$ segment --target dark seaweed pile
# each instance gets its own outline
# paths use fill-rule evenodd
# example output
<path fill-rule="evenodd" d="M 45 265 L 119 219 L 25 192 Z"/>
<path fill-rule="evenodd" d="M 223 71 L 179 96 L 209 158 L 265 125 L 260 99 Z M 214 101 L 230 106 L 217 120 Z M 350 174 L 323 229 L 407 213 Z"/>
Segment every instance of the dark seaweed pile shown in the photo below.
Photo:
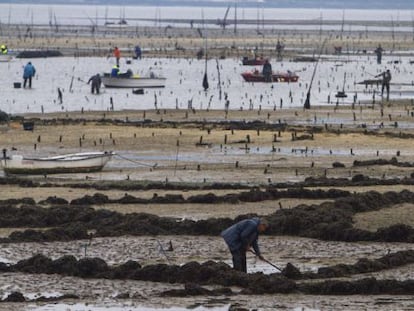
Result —
<path fill-rule="evenodd" d="M 64 55 L 58 50 L 25 50 L 27 51 L 22 51 L 17 54 L 16 57 L 17 58 L 36 58 L 55 57 L 61 57 Z"/>
<path fill-rule="evenodd" d="M 30 227 L 35 228 L 39 227 L 51 229 L 39 231 L 34 229 L 13 232 L 8 238 L 3 238 L 0 242 L 65 241 L 89 238 L 88 231 L 94 230 L 96 237 L 131 235 L 218 235 L 223 229 L 240 220 L 254 215 L 240 215 L 236 219 L 224 218 L 214 218 L 196 221 L 171 218 L 142 213 L 123 214 L 103 209 L 93 209 L 92 204 L 107 204 L 113 202 L 106 195 L 96 194 L 92 196 L 86 196 L 68 203 L 63 199 L 52 197 L 38 205 L 31 199 L 0 201 L 0 227 Z M 380 193 L 372 191 L 360 194 L 352 194 L 341 191 L 313 191 L 297 189 L 284 191 L 261 191 L 256 189 L 248 192 L 218 197 L 212 194 L 190 197 L 185 200 L 179 195 L 157 196 L 149 200 L 136 198 L 128 195 L 116 201 L 139 204 L 151 202 L 178 203 L 197 203 L 212 204 L 219 202 L 253 202 L 277 199 L 288 196 L 311 198 L 337 198 L 332 201 L 325 202 L 319 205 L 300 205 L 291 209 L 279 208 L 266 217 L 270 224 L 268 235 L 289 235 L 316 238 L 324 240 L 349 241 L 414 242 L 414 229 L 409 225 L 396 224 L 386 228 L 381 228 L 374 232 L 353 228 L 353 216 L 357 213 L 378 210 L 402 203 L 414 203 L 414 193 L 408 191 Z M 50 208 L 44 208 L 45 203 L 51 204 Z"/>
<path fill-rule="evenodd" d="M 358 213 L 378 210 L 405 203 L 414 203 L 414 193 L 409 191 L 379 193 L 372 191 L 358 194 L 340 190 L 310 190 L 297 187 L 281 190 L 273 187 L 259 188 L 255 187 L 242 192 L 236 187 L 240 191 L 219 196 L 211 193 L 185 197 L 179 194 L 159 196 L 155 192 L 153 198 L 145 199 L 126 194 L 121 199 L 112 199 L 101 193 L 76 198 L 70 201 L 54 196 L 39 202 L 31 198 L 0 200 L 0 228 L 33 228 L 11 233 L 9 237 L 0 239 L 2 243 L 57 241 L 67 241 L 97 237 L 132 235 L 218 235 L 223 229 L 240 220 L 255 214 L 241 215 L 235 218 L 215 218 L 193 221 L 142 213 L 124 214 L 103 209 L 108 204 L 200 204 L 200 208 L 209 208 L 210 204 L 273 201 L 289 198 L 325 199 L 324 204 L 300 205 L 286 210 L 278 205 L 272 214 L 265 216 L 271 225 L 265 234 L 299 236 L 338 241 L 369 241 L 414 242 L 414 228 L 399 223 L 373 232 L 353 228 L 353 216 Z M 314 295 L 410 294 L 414 293 L 414 281 L 384 280 L 371 277 L 355 280 L 337 279 L 362 274 L 382 271 L 414 263 L 414 251 L 408 250 L 389 254 L 377 259 L 362 258 L 352 265 L 341 264 L 319 268 L 317 272 L 302 272 L 290 263 L 279 273 L 268 275 L 261 273 L 246 274 L 234 270 L 225 263 L 210 261 L 202 263 L 189 262 L 181 266 L 162 264 L 142 266 L 139 262 L 131 261 L 112 267 L 100 258 L 77 258 L 68 255 L 54 260 L 39 254 L 12 264 L 0 263 L 0 273 L 56 274 L 81 278 L 135 280 L 183 284 L 183 288 L 165 291 L 161 296 L 217 296 L 287 293 L 298 293 Z M 28 301 L 21 293 L 13 292 L 1 302 Z M 121 293 L 119 299 L 131 297 L 129 293 Z M 232 286 L 242 288 L 241 292 L 234 293 Z M 214 289 L 206 289 L 203 285 L 215 285 Z M 53 299 L 77 298 L 60 296 Z"/>
<path fill-rule="evenodd" d="M 299 283 L 293 279 L 308 278 L 314 279 L 335 277 L 377 271 L 407 264 L 414 262 L 414 251 L 406 251 L 393 254 L 374 260 L 361 260 L 354 265 L 326 267 L 315 273 L 302 274 L 289 263 L 281 273 L 267 275 L 260 273 L 246 274 L 232 269 L 227 264 L 210 261 L 203 263 L 189 262 L 181 266 L 161 264 L 142 266 L 133 260 L 117 266 L 110 266 L 103 260 L 99 258 L 86 258 L 78 259 L 69 255 L 53 260 L 43 255 L 36 255 L 12 265 L 0 263 L 0 272 L 20 272 L 34 274 L 56 274 L 84 278 L 123 279 L 186 284 L 183 290 L 166 291 L 163 295 L 175 296 L 212 295 L 233 295 L 232 290 L 227 287 L 236 286 L 242 288 L 241 294 L 263 294 L 286 293 L 318 294 L 323 295 L 354 294 L 412 294 L 414 290 L 414 281 L 378 280 L 372 277 L 353 281 L 347 281 L 332 279 L 319 282 L 307 283 Z M 219 285 L 225 287 L 213 291 L 202 288 L 200 285 Z M 288 271 L 292 270 L 296 270 L 293 278 Z"/>

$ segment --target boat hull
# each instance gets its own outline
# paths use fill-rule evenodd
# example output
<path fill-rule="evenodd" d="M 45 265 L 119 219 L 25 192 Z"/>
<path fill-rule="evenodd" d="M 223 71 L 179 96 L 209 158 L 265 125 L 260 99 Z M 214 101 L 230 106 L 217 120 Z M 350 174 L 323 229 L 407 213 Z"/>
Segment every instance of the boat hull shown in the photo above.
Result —
<path fill-rule="evenodd" d="M 127 78 L 121 77 L 110 77 L 104 76 L 102 78 L 102 82 L 106 88 L 164 88 L 165 86 L 166 78 L 160 77 L 153 78 L 149 77 L 131 77 Z"/>
<path fill-rule="evenodd" d="M 6 54 L 7 55 L 0 54 L 0 62 L 9 62 L 12 58 L 11 56 Z"/>
<path fill-rule="evenodd" d="M 96 172 L 102 170 L 103 168 L 112 157 L 115 154 L 112 152 L 91 152 L 87 153 L 78 153 L 52 157 L 36 158 L 25 157 L 20 155 L 15 155 L 10 158 L 2 159 L 1 162 L 4 172 L 8 175 L 15 174 L 38 175 L 68 173 L 83 173 Z"/>
<path fill-rule="evenodd" d="M 291 82 L 296 82 L 299 80 L 299 76 L 295 74 L 290 73 L 273 73 L 272 76 L 272 81 L 266 81 L 266 80 L 263 74 L 259 73 L 250 72 L 246 72 L 241 74 L 245 81 L 248 82 L 268 82 L 266 83 L 276 82 L 281 83 L 286 82 L 290 83 Z"/>

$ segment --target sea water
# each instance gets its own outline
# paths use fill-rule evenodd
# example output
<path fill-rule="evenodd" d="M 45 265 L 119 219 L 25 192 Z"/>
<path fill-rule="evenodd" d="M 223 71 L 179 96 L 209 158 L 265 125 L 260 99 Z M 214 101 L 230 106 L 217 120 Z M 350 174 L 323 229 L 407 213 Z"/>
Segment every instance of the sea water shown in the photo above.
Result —
<path fill-rule="evenodd" d="M 243 80 L 241 73 L 255 68 L 241 65 L 241 59 L 208 60 L 208 77 L 210 88 L 205 92 L 202 86 L 205 65 L 204 60 L 190 59 L 144 58 L 140 60 L 131 60 L 131 64 L 126 64 L 126 58 L 121 59 L 121 68 L 130 68 L 135 73 L 145 77 L 151 70 L 167 78 L 165 88 L 155 89 L 146 89 L 143 95 L 133 94 L 131 89 L 101 88 L 101 95 L 93 95 L 87 82 L 92 75 L 110 71 L 115 62 L 114 58 L 98 57 L 75 58 L 70 57 L 30 59 L 37 70 L 31 89 L 13 88 L 14 82 L 22 82 L 23 67 L 30 60 L 14 58 L 11 62 L 0 62 L 0 86 L 2 93 L 0 109 L 8 113 L 39 113 L 75 111 L 101 111 L 130 109 L 137 110 L 160 109 L 172 109 L 183 110 L 183 115 L 189 108 L 199 110 L 216 109 L 223 110 L 227 102 L 229 110 L 270 110 L 274 111 L 287 108 L 302 108 L 308 91 L 315 63 L 292 62 L 288 59 L 281 62 L 273 62 L 273 71 L 293 71 L 299 75 L 299 83 L 248 83 Z M 329 56 L 323 56 L 317 67 L 314 82 L 310 91 L 311 105 L 347 105 L 376 102 L 381 101 L 381 86 L 366 87 L 357 83 L 370 78 L 389 67 L 393 75 L 390 98 L 395 99 L 414 98 L 412 86 L 414 66 L 411 61 L 414 57 L 384 55 L 382 66 L 376 63 L 375 55 L 371 54 L 352 56 L 337 56 L 333 59 Z M 322 124 L 327 120 L 319 118 L 309 120 L 309 124 Z M 348 94 L 346 98 L 335 98 L 336 93 L 343 90 Z M 58 100 L 58 87 L 63 91 L 63 103 Z M 220 71 L 221 82 L 218 86 L 218 70 Z M 336 66 L 338 60 L 342 62 L 343 66 Z M 398 59 L 398 63 L 394 64 L 394 59 Z M 339 123 L 349 122 L 345 120 Z"/>
<path fill-rule="evenodd" d="M 226 7 L 212 6 L 205 7 L 197 6 L 135 6 L 101 5 L 37 4 L 8 4 L 0 3 L 0 23 L 7 24 L 19 24 L 27 26 L 39 24 L 52 25 L 87 25 L 102 26 L 106 23 L 112 23 L 117 24 L 121 19 L 125 19 L 129 26 L 139 27 L 148 26 L 157 26 L 164 27 L 168 25 L 173 26 L 178 25 L 190 28 L 190 21 L 193 21 L 193 27 L 203 27 L 220 28 L 220 21 L 229 20 L 239 19 L 238 27 L 258 27 L 280 29 L 288 28 L 303 29 L 309 29 L 298 21 L 317 21 L 312 28 L 328 30 L 330 29 L 363 30 L 401 31 L 412 32 L 413 11 L 407 8 L 401 9 L 396 5 L 391 8 L 383 9 L 378 9 L 379 5 L 373 5 L 372 9 L 362 9 L 348 8 L 345 3 L 341 8 L 330 9 L 321 2 L 316 1 L 314 7 L 306 8 L 276 8 L 259 6 L 255 7 L 236 7 L 231 6 L 226 17 Z M 388 22 L 391 26 L 383 27 L 379 25 L 371 26 L 359 26 L 351 25 L 349 21 L 373 21 Z M 277 25 L 262 25 L 265 20 L 279 20 L 283 23 Z M 252 25 L 243 25 L 243 20 L 251 21 Z M 337 22 L 332 25 L 323 23 L 328 20 Z M 286 26 L 282 21 L 293 21 L 293 23 Z"/>

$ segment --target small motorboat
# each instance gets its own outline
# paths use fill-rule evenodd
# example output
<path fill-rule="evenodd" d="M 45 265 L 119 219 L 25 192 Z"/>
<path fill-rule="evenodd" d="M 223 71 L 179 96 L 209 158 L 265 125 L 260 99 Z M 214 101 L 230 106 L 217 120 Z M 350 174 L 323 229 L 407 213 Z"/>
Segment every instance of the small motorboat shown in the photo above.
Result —
<path fill-rule="evenodd" d="M 294 73 L 290 71 L 284 72 L 273 72 L 272 75 L 272 81 L 266 81 L 265 77 L 260 71 L 256 69 L 256 70 L 245 72 L 241 74 L 245 81 L 248 82 L 297 82 L 299 78 L 299 76 Z"/>
<path fill-rule="evenodd" d="M 39 175 L 65 173 L 85 173 L 101 171 L 114 154 L 112 151 L 96 152 L 88 152 L 68 154 L 48 157 L 31 157 L 19 155 L 6 156 L 6 151 L 3 149 L 3 157 L 0 161 L 0 163 L 6 175 L 13 174 L 29 174 Z"/>
<path fill-rule="evenodd" d="M 137 75 L 123 76 L 122 74 L 116 77 L 112 77 L 109 73 L 105 73 L 102 78 L 102 82 L 105 87 L 110 88 L 138 88 L 136 89 L 145 88 L 165 88 L 166 78 L 164 77 L 158 77 L 153 74 L 149 76 L 141 76 Z"/>
<path fill-rule="evenodd" d="M 266 59 L 261 57 L 249 58 L 246 56 L 242 58 L 242 64 L 245 66 L 260 66 L 265 64 L 266 60 Z"/>
<path fill-rule="evenodd" d="M 8 54 L 0 54 L 0 62 L 9 62 L 12 58 L 12 56 Z"/>

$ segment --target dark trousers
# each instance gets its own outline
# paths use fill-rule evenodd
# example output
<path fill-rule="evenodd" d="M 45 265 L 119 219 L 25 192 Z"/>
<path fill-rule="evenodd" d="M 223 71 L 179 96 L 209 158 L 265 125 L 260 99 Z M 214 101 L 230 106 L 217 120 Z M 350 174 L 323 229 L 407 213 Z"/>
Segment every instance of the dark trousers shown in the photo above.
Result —
<path fill-rule="evenodd" d="M 246 252 L 241 250 L 239 250 L 231 252 L 232 254 L 233 268 L 238 271 L 244 272 L 246 273 L 247 272 L 246 257 Z"/>
<path fill-rule="evenodd" d="M 94 94 L 96 90 L 96 94 L 99 94 L 100 89 L 98 85 L 96 85 L 93 83 L 92 82 L 91 89 L 91 93 Z"/>
<path fill-rule="evenodd" d="M 32 77 L 27 77 L 29 78 L 24 78 L 24 82 L 23 87 L 25 88 L 28 80 L 29 82 L 29 88 L 31 88 L 32 84 Z"/>
<path fill-rule="evenodd" d="M 377 55 L 377 64 L 381 64 L 382 60 L 382 55 Z"/>
<path fill-rule="evenodd" d="M 264 74 L 265 82 L 272 82 L 272 73 L 266 73 Z"/>
<path fill-rule="evenodd" d="M 384 92 L 384 88 L 386 90 L 387 94 L 387 101 L 389 100 L 390 84 L 388 83 L 383 83 L 382 86 L 381 94 L 382 96 Z"/>

